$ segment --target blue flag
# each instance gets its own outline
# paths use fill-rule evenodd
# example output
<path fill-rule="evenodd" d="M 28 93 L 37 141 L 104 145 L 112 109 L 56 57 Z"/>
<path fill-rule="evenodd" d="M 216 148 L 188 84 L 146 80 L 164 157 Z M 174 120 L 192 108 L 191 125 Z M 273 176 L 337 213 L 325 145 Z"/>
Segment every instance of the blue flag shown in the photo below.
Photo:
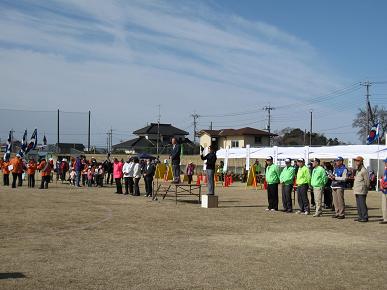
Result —
<path fill-rule="evenodd" d="M 5 161 L 9 161 L 11 155 L 12 147 L 12 130 L 11 132 L 10 130 L 9 135 L 6 146 L 5 153 L 3 159 Z"/>
<path fill-rule="evenodd" d="M 20 149 L 18 153 L 21 157 L 23 157 L 25 153 L 25 151 L 27 147 L 27 129 L 26 129 L 23 135 L 23 136 Z"/>
<path fill-rule="evenodd" d="M 367 144 L 369 145 L 373 143 L 374 141 L 379 139 L 381 128 L 380 130 L 380 125 L 381 124 L 377 123 L 371 129 L 367 138 Z"/>
<path fill-rule="evenodd" d="M 36 148 L 37 144 L 37 129 L 35 129 L 28 144 L 25 152 L 26 154 L 30 151 Z"/>

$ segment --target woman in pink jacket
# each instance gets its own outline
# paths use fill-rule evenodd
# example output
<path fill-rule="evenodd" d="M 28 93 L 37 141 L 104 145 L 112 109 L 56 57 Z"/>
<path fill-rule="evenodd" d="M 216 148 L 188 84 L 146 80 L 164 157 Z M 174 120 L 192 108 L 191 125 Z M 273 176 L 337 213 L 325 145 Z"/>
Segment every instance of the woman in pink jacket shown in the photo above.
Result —
<path fill-rule="evenodd" d="M 116 158 L 114 158 L 113 169 L 113 176 L 115 180 L 116 186 L 116 193 L 118 194 L 122 194 L 122 187 L 121 180 L 123 176 L 123 170 L 122 172 L 123 167 L 123 163 L 121 162 Z"/>

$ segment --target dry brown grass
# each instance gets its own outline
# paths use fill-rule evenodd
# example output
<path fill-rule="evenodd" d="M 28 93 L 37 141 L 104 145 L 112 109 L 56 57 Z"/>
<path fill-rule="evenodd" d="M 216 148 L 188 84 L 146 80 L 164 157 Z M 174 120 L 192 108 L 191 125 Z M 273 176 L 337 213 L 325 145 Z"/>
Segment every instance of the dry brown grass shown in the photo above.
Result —
<path fill-rule="evenodd" d="M 113 188 L 95 189 L 79 189 L 52 183 L 49 190 L 0 188 L 0 228 L 1 232 L 0 265 L 0 277 L 4 277 L 4 273 L 21 272 L 26 278 L 0 279 L 0 289 L 281 289 L 387 289 L 387 227 L 375 222 L 380 214 L 380 199 L 378 193 L 371 193 L 368 201 L 373 222 L 360 224 L 353 221 L 356 211 L 352 194 L 347 191 L 348 219 L 340 221 L 331 219 L 329 211 L 323 218 L 316 218 L 278 213 L 265 213 L 266 196 L 263 191 L 246 190 L 237 184 L 227 189 L 218 188 L 220 209 L 202 209 L 193 202 L 180 202 L 176 206 L 172 198 L 154 202 L 142 197 L 129 197 L 113 194 Z"/>

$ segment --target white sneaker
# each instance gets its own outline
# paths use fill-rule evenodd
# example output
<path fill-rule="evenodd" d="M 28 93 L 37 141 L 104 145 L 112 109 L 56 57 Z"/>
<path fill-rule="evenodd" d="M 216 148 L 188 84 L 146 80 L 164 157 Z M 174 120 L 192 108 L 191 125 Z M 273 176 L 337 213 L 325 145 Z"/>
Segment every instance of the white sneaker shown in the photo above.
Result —
<path fill-rule="evenodd" d="M 312 216 L 314 217 L 321 217 L 323 215 L 321 213 L 317 213 Z"/>
<path fill-rule="evenodd" d="M 275 209 L 271 209 L 270 211 L 275 212 L 276 210 Z"/>
<path fill-rule="evenodd" d="M 309 212 L 305 212 L 302 214 L 306 215 L 309 215 Z"/>
<path fill-rule="evenodd" d="M 266 208 L 265 211 L 270 211 L 270 209 Z"/>
<path fill-rule="evenodd" d="M 302 212 L 300 211 L 296 211 L 296 214 L 302 214 Z"/>

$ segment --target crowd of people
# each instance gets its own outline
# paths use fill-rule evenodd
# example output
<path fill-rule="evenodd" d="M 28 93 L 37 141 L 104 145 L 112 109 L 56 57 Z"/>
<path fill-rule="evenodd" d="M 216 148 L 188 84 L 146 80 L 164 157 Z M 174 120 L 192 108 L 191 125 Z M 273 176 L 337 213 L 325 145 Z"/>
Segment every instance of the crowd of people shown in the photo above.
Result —
<path fill-rule="evenodd" d="M 44 157 L 37 161 L 33 157 L 29 157 L 28 162 L 19 155 L 21 154 L 16 154 L 16 156 L 7 161 L 1 160 L 0 165 L 3 175 L 3 185 L 14 188 L 23 186 L 23 182 L 26 178 L 28 182 L 28 187 L 35 188 L 35 176 L 38 170 L 41 176 L 41 180 L 40 189 L 47 189 L 49 184 L 54 181 L 65 183 L 75 187 L 102 187 L 105 185 L 113 185 L 114 180 L 116 187 L 116 193 L 123 193 L 122 188 L 122 180 L 124 180 L 125 188 L 124 194 L 133 194 L 135 197 L 140 195 L 139 181 L 143 176 L 147 197 L 152 194 L 153 177 L 155 173 L 155 167 L 158 160 L 152 161 L 149 159 L 140 161 L 138 157 L 131 157 L 126 161 L 115 158 L 112 161 L 109 154 L 104 162 L 99 162 L 94 158 L 87 160 L 86 156 L 80 155 L 69 159 L 65 158 L 59 158 L 56 162 L 50 157 L 47 161 Z M 12 182 L 9 181 L 12 177 Z"/>
<path fill-rule="evenodd" d="M 336 158 L 333 166 L 329 161 L 322 164 L 320 159 L 315 158 L 311 164 L 307 166 L 304 159 L 300 158 L 293 161 L 289 158 L 284 161 L 286 165 L 281 172 L 280 167 L 273 163 L 273 156 L 268 156 L 265 161 L 264 177 L 267 185 L 268 206 L 266 211 L 278 211 L 279 198 L 278 197 L 279 185 L 281 185 L 282 193 L 283 212 L 288 213 L 293 213 L 291 193 L 296 189 L 299 208 L 295 214 L 309 215 L 313 207 L 315 211 L 313 217 L 321 217 L 323 214 L 323 208 L 328 209 L 334 212 L 333 218 L 341 220 L 345 218 L 345 197 L 344 193 L 348 186 L 348 181 L 352 182 L 352 191 L 355 196 L 358 214 L 357 222 L 368 222 L 368 210 L 366 201 L 368 192 L 370 188 L 370 175 L 364 165 L 364 159 L 361 155 L 355 158 L 355 165 L 354 172 L 349 171 L 344 163 L 344 159 L 341 157 Z M 382 191 L 382 202 L 383 220 L 380 224 L 387 224 L 387 159 L 385 159 L 385 170 L 383 178 L 380 181 L 380 187 Z M 308 192 L 310 193 L 310 199 L 309 201 Z"/>
<path fill-rule="evenodd" d="M 297 191 L 298 207 L 297 214 L 308 215 L 314 210 L 313 217 L 321 217 L 324 209 L 334 211 L 333 218 L 340 220 L 345 218 L 345 200 L 344 193 L 350 183 L 355 196 L 358 214 L 357 222 L 368 222 L 367 194 L 369 190 L 376 186 L 372 184 L 373 180 L 364 165 L 364 160 L 362 156 L 355 157 L 355 168 L 351 171 L 345 166 L 343 157 L 336 158 L 333 165 L 330 161 L 322 163 L 320 159 L 316 158 L 307 165 L 303 157 L 293 161 L 289 158 L 285 160 L 285 166 L 282 170 L 273 161 L 273 156 L 266 157 L 264 169 L 256 160 L 253 168 L 258 179 L 264 179 L 267 188 L 268 206 L 266 211 L 279 211 L 279 198 L 278 193 L 280 184 L 282 191 L 282 211 L 286 213 L 293 213 L 292 196 L 293 191 Z M 104 162 L 98 162 L 94 157 L 89 160 L 83 155 L 71 158 L 60 158 L 56 162 L 51 158 L 47 160 L 43 158 L 37 161 L 32 157 L 27 161 L 17 154 L 11 160 L 0 160 L 0 168 L 3 174 L 3 184 L 14 188 L 23 186 L 23 180 L 27 177 L 29 187 L 35 187 L 35 177 L 36 171 L 40 171 L 41 179 L 40 189 L 47 189 L 50 184 L 56 177 L 56 181 L 67 182 L 74 187 L 102 187 L 107 184 L 115 185 L 117 194 L 141 196 L 139 182 L 143 177 L 145 188 L 145 196 L 150 198 L 153 194 L 153 181 L 159 160 L 151 158 L 141 159 L 137 156 L 129 157 L 126 161 L 115 158 L 111 160 L 109 154 Z M 209 147 L 208 153 L 204 154 L 205 149 L 201 147 L 201 158 L 205 163 L 208 190 L 206 194 L 215 195 L 215 175 L 219 176 L 219 181 L 224 180 L 223 161 L 217 166 L 216 148 Z M 170 159 L 173 175 L 172 183 L 179 184 L 181 173 L 180 146 L 175 138 L 173 138 Z M 380 182 L 380 188 L 383 192 L 382 197 L 383 224 L 387 224 L 387 160 L 386 158 L 384 175 Z M 196 167 L 193 163 L 189 162 L 184 173 L 188 176 L 188 184 L 191 184 Z M 12 176 L 12 182 L 10 185 L 10 176 Z"/>

